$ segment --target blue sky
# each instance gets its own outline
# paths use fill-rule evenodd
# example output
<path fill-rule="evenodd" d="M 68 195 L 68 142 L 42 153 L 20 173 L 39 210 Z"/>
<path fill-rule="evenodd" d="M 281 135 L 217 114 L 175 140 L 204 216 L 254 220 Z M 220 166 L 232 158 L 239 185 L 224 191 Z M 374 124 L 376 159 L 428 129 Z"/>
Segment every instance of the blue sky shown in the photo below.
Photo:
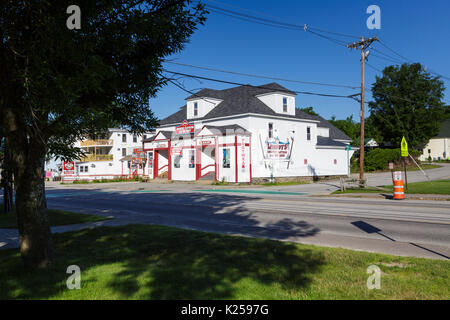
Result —
<path fill-rule="evenodd" d="M 171 57 L 176 62 L 246 73 L 305 81 L 342 84 L 353 86 L 360 86 L 360 52 L 348 49 L 306 32 L 275 28 L 239 20 L 211 12 L 204 26 L 200 26 L 182 52 Z M 450 1 L 446 0 L 421 1 L 421 0 L 370 1 L 360 0 L 337 1 L 325 0 L 306 1 L 232 0 L 203 1 L 203 2 L 229 9 L 263 17 L 301 25 L 306 24 L 314 27 L 347 34 L 366 37 L 377 36 L 385 42 L 388 46 L 409 59 L 420 62 L 434 71 L 450 78 L 449 40 L 450 24 L 448 17 L 450 11 Z M 313 106 L 318 113 L 328 119 L 334 114 L 339 120 L 351 115 L 358 120 L 360 106 L 355 100 L 311 96 L 299 94 L 296 99 L 296 107 Z M 150 100 L 150 106 L 158 118 L 163 118 L 175 112 L 183 105 L 188 94 L 175 86 L 170 84 L 160 90 L 157 97 Z M 227 74 L 173 65 L 165 64 L 165 68 L 169 70 L 247 84 L 260 85 L 273 81 Z M 291 83 L 276 81 L 291 90 L 306 91 L 343 95 L 347 95 L 358 92 L 358 90 Z M 378 5 L 381 10 L 381 30 L 369 30 L 366 25 L 366 21 L 369 16 L 366 12 L 368 5 Z M 232 86 L 203 80 L 183 79 L 184 87 L 190 90 L 204 88 L 223 89 Z M 370 55 L 368 63 L 380 70 L 393 63 Z M 366 87 L 370 88 L 379 72 L 367 66 L 366 71 Z M 400 58 L 379 44 L 374 43 L 374 48 L 396 58 Z M 351 43 L 353 39 L 331 36 Z M 450 101 L 450 92 L 448 88 L 444 100 Z M 450 88 L 450 81 L 444 79 L 445 86 Z M 238 8 L 251 9 L 252 13 L 243 11 Z M 369 94 L 366 99 L 372 99 Z"/>

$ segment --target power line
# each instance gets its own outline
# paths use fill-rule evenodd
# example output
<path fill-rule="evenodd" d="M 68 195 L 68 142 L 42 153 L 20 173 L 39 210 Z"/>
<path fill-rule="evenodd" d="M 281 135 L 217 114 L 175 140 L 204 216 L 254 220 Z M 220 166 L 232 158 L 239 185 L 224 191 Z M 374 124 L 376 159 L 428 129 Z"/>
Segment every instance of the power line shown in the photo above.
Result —
<path fill-rule="evenodd" d="M 398 56 L 404 60 L 411 62 L 413 62 L 412 60 L 405 57 L 400 54 L 386 45 L 383 41 L 380 40 L 379 43 L 387 49 Z"/>
<path fill-rule="evenodd" d="M 163 69 L 163 71 L 173 74 L 174 74 L 191 78 L 199 79 L 204 80 L 228 84 L 240 86 L 246 86 L 256 88 L 273 90 L 275 88 L 271 87 L 261 86 L 256 86 L 248 84 L 238 83 L 240 82 L 229 81 L 218 79 L 189 74 L 171 71 L 169 70 Z M 285 90 L 279 89 L 278 91 L 289 93 L 295 93 L 309 95 L 338 98 L 350 98 L 350 96 L 342 95 L 329 94 L 313 92 L 303 91 Z"/>
<path fill-rule="evenodd" d="M 352 35 L 348 35 L 344 34 L 308 26 L 306 24 L 302 25 L 282 22 L 283 21 L 277 20 L 264 18 L 235 11 L 219 7 L 214 5 L 206 4 L 206 6 L 210 11 L 227 16 L 248 22 L 255 23 L 278 28 L 297 31 L 304 31 L 309 32 L 315 35 L 333 42 L 339 45 L 345 46 L 345 42 L 338 39 L 333 38 L 321 34 L 317 32 L 327 33 L 342 36 L 353 38 L 359 38 Z M 245 9 L 241 8 L 239 9 L 249 11 Z M 318 31 L 318 32 L 310 30 L 312 29 Z"/>
<path fill-rule="evenodd" d="M 320 34 L 316 32 L 309 30 L 309 28 L 306 24 L 304 27 L 304 31 L 309 32 L 315 35 L 330 41 L 342 46 L 346 47 L 346 43 L 343 41 L 333 38 L 323 35 Z"/>
<path fill-rule="evenodd" d="M 374 51 L 382 55 L 388 59 L 393 60 L 391 61 L 396 61 L 398 63 L 402 64 L 403 62 L 403 61 L 397 58 L 391 56 L 375 48 L 371 47 L 369 49 Z"/>
<path fill-rule="evenodd" d="M 313 82 L 296 80 L 282 78 L 269 76 L 258 75 L 224 70 L 208 67 L 193 65 L 170 61 L 166 61 L 166 63 L 194 68 L 205 70 L 218 72 L 244 76 L 257 78 L 274 80 L 281 81 L 304 84 L 313 85 L 346 88 L 355 89 L 359 89 L 359 86 L 354 86 L 334 84 L 317 82 Z"/>
<path fill-rule="evenodd" d="M 402 62 L 397 60 L 392 60 L 394 59 L 389 58 L 379 55 L 372 53 L 371 56 L 377 58 L 393 63 L 398 64 L 402 64 Z"/>
<path fill-rule="evenodd" d="M 387 44 L 380 40 L 380 44 L 390 51 L 404 60 L 405 60 L 410 63 L 414 63 L 414 61 L 402 55 L 393 49 L 388 46 Z M 448 77 L 436 72 L 433 70 L 429 68 L 426 68 L 428 71 L 429 72 L 438 76 L 442 78 L 450 81 L 450 77 Z"/>
<path fill-rule="evenodd" d="M 360 39 L 360 37 L 354 35 L 350 35 L 326 30 L 310 26 L 308 26 L 308 28 L 316 30 L 320 32 L 327 33 L 340 36 L 349 38 Z"/>
<path fill-rule="evenodd" d="M 166 78 L 168 81 L 182 90 L 205 101 L 206 102 L 213 104 L 214 106 L 218 103 L 211 101 L 210 101 L 206 99 L 205 98 L 200 96 L 194 92 L 185 88 L 185 87 L 178 83 L 179 82 L 173 79 Z"/>
<path fill-rule="evenodd" d="M 268 17 L 277 19 L 277 17 L 270 15 L 269 14 L 248 9 L 227 3 L 219 1 L 211 0 L 207 0 L 205 1 L 215 3 L 220 5 L 224 5 L 228 7 L 235 8 L 243 11 L 250 12 L 250 13 L 263 15 Z"/>
<path fill-rule="evenodd" d="M 286 23 L 279 20 L 273 19 L 262 18 L 254 15 L 246 14 L 232 10 L 223 8 L 209 4 L 205 5 L 213 12 L 248 22 L 255 23 L 277 28 L 296 31 L 304 30 L 305 31 L 332 42 L 339 45 L 345 46 L 345 42 L 319 33 L 319 32 L 331 34 L 343 37 L 356 38 L 360 38 L 356 36 L 318 28 L 311 26 Z M 403 61 L 388 55 L 379 50 L 373 48 L 371 49 L 383 55 L 385 57 L 382 57 L 375 55 L 374 56 L 388 61 L 392 63 L 402 64 Z M 380 41 L 380 44 L 393 53 L 402 59 L 410 63 L 414 61 L 402 55 L 390 47 L 385 42 Z M 247 12 L 256 12 L 240 7 L 234 6 L 217 1 L 208 0 L 211 2 L 219 3 L 230 7 L 234 7 Z M 429 72 L 442 78 L 450 81 L 450 77 L 445 76 L 429 68 L 427 68 Z M 261 14 L 271 17 L 274 17 L 258 12 L 256 13 Z"/>
<path fill-rule="evenodd" d="M 229 14 L 238 16 L 253 20 L 276 25 L 283 27 L 291 28 L 301 30 L 303 29 L 303 26 L 294 24 L 287 23 L 280 21 L 271 19 L 263 18 L 231 10 L 223 8 L 218 7 L 214 5 L 212 5 L 206 4 L 207 8 L 209 8 L 218 11 L 224 12 Z"/>
<path fill-rule="evenodd" d="M 367 62 L 366 61 L 366 65 L 368 65 L 368 66 L 376 71 L 383 73 L 381 72 L 383 71 L 375 67 Z"/>

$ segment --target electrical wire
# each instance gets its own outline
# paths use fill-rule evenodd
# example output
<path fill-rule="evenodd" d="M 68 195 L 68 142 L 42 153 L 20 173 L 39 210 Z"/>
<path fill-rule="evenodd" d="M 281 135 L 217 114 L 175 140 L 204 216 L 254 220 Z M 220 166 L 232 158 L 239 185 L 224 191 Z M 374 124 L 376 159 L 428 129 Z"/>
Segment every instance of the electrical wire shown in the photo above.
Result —
<path fill-rule="evenodd" d="M 178 72 L 163 69 L 163 71 L 174 74 L 191 78 L 199 79 L 227 84 L 230 84 L 240 86 L 245 86 L 262 89 L 267 89 L 272 90 L 275 88 L 271 87 L 261 86 L 256 86 L 248 84 L 238 83 L 240 82 L 229 81 L 218 79 L 213 78 L 194 75 Z M 300 91 L 277 89 L 279 92 L 294 93 L 309 95 L 338 98 L 350 98 L 350 95 L 340 95 L 321 93 L 304 91 Z"/>
<path fill-rule="evenodd" d="M 269 76 L 258 75 L 224 70 L 208 67 L 194 65 L 182 63 L 171 61 L 164 61 L 167 63 L 182 66 L 205 70 L 230 74 L 250 77 L 257 78 L 274 80 L 281 81 L 296 83 L 323 86 L 336 87 L 354 89 L 358 89 L 360 86 L 354 86 L 334 84 L 317 82 L 313 82 L 296 80 L 282 78 Z"/>

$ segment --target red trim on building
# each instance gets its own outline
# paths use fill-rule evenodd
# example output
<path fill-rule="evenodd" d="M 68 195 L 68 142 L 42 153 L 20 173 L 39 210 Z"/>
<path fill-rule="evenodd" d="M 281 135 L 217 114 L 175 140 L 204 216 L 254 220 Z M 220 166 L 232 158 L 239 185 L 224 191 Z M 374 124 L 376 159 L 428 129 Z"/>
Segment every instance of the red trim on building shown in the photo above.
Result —
<path fill-rule="evenodd" d="M 199 180 L 201 176 L 201 148 L 197 147 L 196 148 L 196 154 L 195 158 L 196 164 L 196 180 Z"/>
<path fill-rule="evenodd" d="M 251 143 L 252 139 L 251 141 L 251 137 L 250 135 L 249 151 L 249 162 L 250 178 L 250 183 L 252 183 L 252 154 Z"/>
<path fill-rule="evenodd" d="M 219 180 L 218 173 L 219 168 L 218 161 L 218 155 L 219 151 L 218 144 L 218 139 L 216 136 L 215 141 L 215 181 L 217 182 Z"/>
<path fill-rule="evenodd" d="M 171 151 L 171 142 L 169 139 L 168 144 L 168 180 L 170 181 L 172 178 L 172 168 Z"/>
<path fill-rule="evenodd" d="M 234 182 L 238 183 L 238 148 L 237 135 L 235 135 L 235 177 L 236 181 Z"/>
<path fill-rule="evenodd" d="M 154 158 L 153 169 L 153 179 L 156 179 L 159 175 L 159 154 L 155 149 L 153 154 Z"/>

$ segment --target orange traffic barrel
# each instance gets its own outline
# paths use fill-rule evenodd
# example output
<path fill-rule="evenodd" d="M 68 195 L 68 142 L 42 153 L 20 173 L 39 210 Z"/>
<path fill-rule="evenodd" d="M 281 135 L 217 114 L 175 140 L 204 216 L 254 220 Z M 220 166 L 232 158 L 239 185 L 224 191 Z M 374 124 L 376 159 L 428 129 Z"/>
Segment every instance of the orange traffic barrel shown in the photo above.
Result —
<path fill-rule="evenodd" d="M 403 180 L 394 180 L 394 195 L 393 199 L 397 200 L 401 200 L 405 199 L 404 188 Z"/>

